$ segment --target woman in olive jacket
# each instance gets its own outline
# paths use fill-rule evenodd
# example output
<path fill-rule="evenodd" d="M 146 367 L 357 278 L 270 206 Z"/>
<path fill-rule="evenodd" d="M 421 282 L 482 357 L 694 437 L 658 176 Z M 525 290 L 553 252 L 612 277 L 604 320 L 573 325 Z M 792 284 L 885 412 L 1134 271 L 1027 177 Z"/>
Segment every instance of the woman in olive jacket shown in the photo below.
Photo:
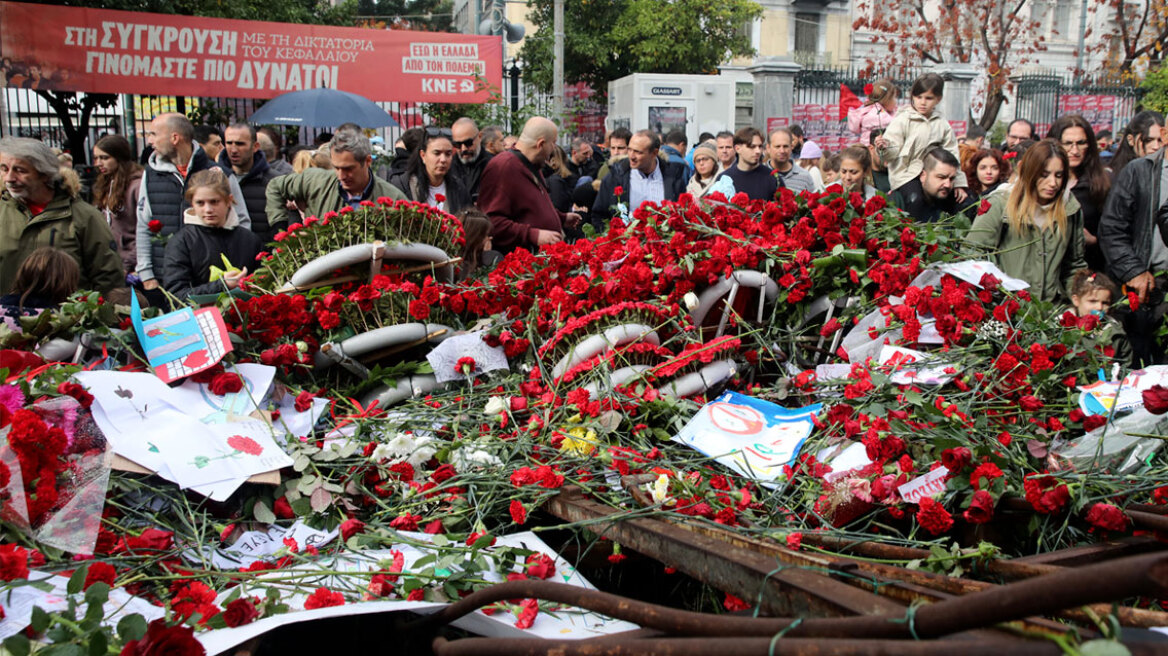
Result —
<path fill-rule="evenodd" d="M 966 245 L 973 251 L 985 254 L 1007 274 L 1030 283 L 1029 293 L 1035 298 L 1045 301 L 1069 301 L 1070 283 L 1076 271 L 1086 267 L 1082 212 L 1073 195 L 1065 193 L 1070 169 L 1067 156 L 1058 144 L 1047 139 L 1028 149 L 1020 162 L 1018 178 L 1012 187 L 1004 185 L 983 201 L 979 213 L 966 238 Z"/>

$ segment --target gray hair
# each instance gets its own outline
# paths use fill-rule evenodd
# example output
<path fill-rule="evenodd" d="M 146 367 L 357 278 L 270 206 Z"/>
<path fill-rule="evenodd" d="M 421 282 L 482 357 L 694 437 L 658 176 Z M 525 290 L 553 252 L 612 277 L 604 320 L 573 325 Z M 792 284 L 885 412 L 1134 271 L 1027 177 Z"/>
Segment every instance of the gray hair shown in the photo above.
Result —
<path fill-rule="evenodd" d="M 193 141 L 195 137 L 195 129 L 193 124 L 187 116 L 177 113 L 166 113 L 161 116 L 164 120 L 167 127 L 170 131 L 177 134 L 185 140 L 189 142 Z"/>
<path fill-rule="evenodd" d="M 476 122 L 472 119 L 468 117 L 461 117 L 452 124 L 452 128 L 456 126 L 464 125 L 468 125 L 473 128 L 478 132 L 478 128 Z"/>
<path fill-rule="evenodd" d="M 363 161 L 372 156 L 372 146 L 368 137 L 357 131 L 350 129 L 340 129 L 335 134 L 329 144 L 330 152 L 350 152 L 357 161 Z"/>
<path fill-rule="evenodd" d="M 29 138 L 14 137 L 0 138 L 0 154 L 27 161 L 32 165 L 35 170 L 47 179 L 52 184 L 58 183 L 62 178 L 60 169 L 61 164 L 51 148 L 41 141 Z"/>

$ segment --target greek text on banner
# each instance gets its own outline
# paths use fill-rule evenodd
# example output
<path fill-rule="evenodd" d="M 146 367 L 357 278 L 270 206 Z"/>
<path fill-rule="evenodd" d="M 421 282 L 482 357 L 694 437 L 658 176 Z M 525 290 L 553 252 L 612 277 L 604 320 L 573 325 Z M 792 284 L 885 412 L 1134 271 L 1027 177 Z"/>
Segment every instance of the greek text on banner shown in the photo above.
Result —
<path fill-rule="evenodd" d="M 0 2 L 0 52 L 6 61 L 9 86 L 106 93 L 269 98 L 286 92 L 324 86 L 354 92 L 376 101 L 429 102 L 486 102 L 491 87 L 500 87 L 502 74 L 502 46 L 499 38 L 440 33 L 315 26 Z"/>

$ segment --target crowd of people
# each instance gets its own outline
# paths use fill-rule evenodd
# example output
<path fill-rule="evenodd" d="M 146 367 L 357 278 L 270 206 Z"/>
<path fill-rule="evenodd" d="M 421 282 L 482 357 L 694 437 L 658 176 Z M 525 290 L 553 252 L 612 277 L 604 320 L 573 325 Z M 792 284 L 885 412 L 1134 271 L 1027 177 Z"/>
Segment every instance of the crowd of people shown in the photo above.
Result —
<path fill-rule="evenodd" d="M 1035 298 L 1071 304 L 1081 312 L 1104 314 L 1112 302 L 1133 349 L 1132 363 L 1158 363 L 1165 356 L 1155 336 L 1165 308 L 1163 271 L 1168 270 L 1168 174 L 1160 140 L 1164 117 L 1150 110 L 1136 114 L 1116 141 L 1076 114 L 1059 117 L 1044 136 L 1023 118 L 1009 124 L 1004 143 L 993 147 L 976 124 L 959 140 L 937 108 L 945 93 L 942 77 L 928 73 L 915 81 L 904 104 L 892 80 L 877 80 L 846 122 L 856 142 L 836 153 L 826 153 L 795 125 L 764 133 L 753 127 L 703 135 L 691 149 L 684 131 L 612 130 L 601 145 L 577 137 L 561 147 L 557 124 L 543 117 L 530 118 L 517 136 L 461 117 L 449 127 L 412 128 L 400 134 L 391 165 L 374 168 L 374 143 L 358 125 L 347 124 L 285 154 L 279 131 L 238 122 L 223 129 L 196 125 L 174 112 L 154 117 L 146 134 L 150 155 L 140 162 L 126 138 L 106 135 L 92 147 L 97 179 L 85 200 L 56 155 L 41 141 L 17 138 L 0 139 L 0 170 L 6 185 L 0 209 L 0 311 L 19 315 L 59 302 L 70 290 L 27 287 L 52 267 L 54 279 L 124 299 L 136 288 L 149 303 L 165 306 L 189 297 L 231 290 L 254 268 L 257 255 L 293 222 L 378 198 L 410 199 L 460 216 L 468 232 L 463 274 L 517 248 L 532 249 L 580 237 L 586 223 L 601 230 L 613 216 L 626 216 L 644 203 L 721 195 L 771 200 L 784 189 L 796 194 L 838 189 L 867 199 L 882 193 L 919 223 L 965 213 L 972 223 L 964 240 L 969 251 L 990 258 L 1010 275 L 1027 281 Z M 57 254 L 66 253 L 77 270 L 71 273 Z"/>

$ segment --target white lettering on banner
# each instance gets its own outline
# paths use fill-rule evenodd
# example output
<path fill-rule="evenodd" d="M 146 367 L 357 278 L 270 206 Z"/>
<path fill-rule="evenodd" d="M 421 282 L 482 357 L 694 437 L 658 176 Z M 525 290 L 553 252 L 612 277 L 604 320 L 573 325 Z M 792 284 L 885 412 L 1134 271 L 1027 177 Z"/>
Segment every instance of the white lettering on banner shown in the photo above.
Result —
<path fill-rule="evenodd" d="M 947 476 L 949 472 L 945 466 L 941 466 L 898 487 L 898 492 L 904 501 L 908 503 L 919 503 L 922 498 L 934 496 L 944 490 Z"/>
<path fill-rule="evenodd" d="M 241 64 L 237 86 L 242 89 L 253 89 L 260 90 L 267 89 L 289 91 L 321 87 L 336 88 L 339 71 L 338 66 L 319 66 L 312 64 L 291 65 L 280 63 L 261 62 L 245 60 Z"/>
<path fill-rule="evenodd" d="M 410 57 L 433 57 L 449 59 L 478 59 L 478 44 L 439 43 L 410 43 Z"/>
<path fill-rule="evenodd" d="M 161 57 L 145 55 L 133 55 L 91 51 L 86 53 L 86 72 L 110 75 L 187 79 L 198 79 L 196 73 L 198 60 L 190 58 Z"/>
<path fill-rule="evenodd" d="M 197 28 L 183 28 L 111 21 L 104 21 L 101 25 L 102 35 L 100 48 L 141 51 L 169 52 L 173 49 L 182 54 L 203 54 L 217 56 L 235 56 L 238 42 L 238 32 L 219 30 L 208 30 Z M 91 37 L 96 40 L 96 29 Z"/>
<path fill-rule="evenodd" d="M 403 73 L 426 74 L 450 74 L 464 76 L 486 75 L 486 63 L 480 59 L 474 61 L 410 57 L 402 58 L 402 69 Z"/>
<path fill-rule="evenodd" d="M 422 78 L 422 90 L 426 93 L 474 93 L 474 81 L 468 79 L 459 80 L 451 79 Z"/>

